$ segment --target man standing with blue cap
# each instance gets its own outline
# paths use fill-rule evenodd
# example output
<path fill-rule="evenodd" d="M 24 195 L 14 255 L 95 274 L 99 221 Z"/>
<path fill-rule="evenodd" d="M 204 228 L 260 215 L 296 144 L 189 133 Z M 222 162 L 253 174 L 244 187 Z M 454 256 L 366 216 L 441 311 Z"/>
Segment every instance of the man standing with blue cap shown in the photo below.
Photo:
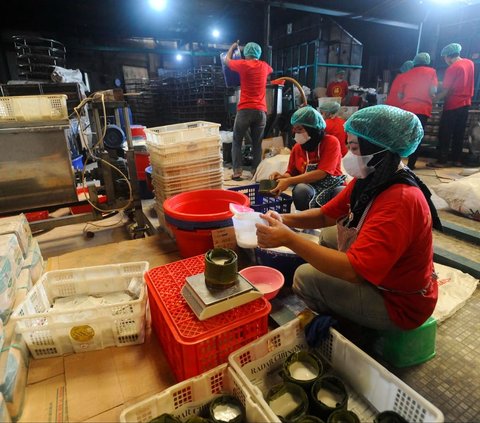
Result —
<path fill-rule="evenodd" d="M 441 54 L 448 66 L 443 79 L 442 90 L 439 95 L 435 98 L 436 102 L 445 99 L 439 130 L 438 158 L 436 162 L 428 163 L 427 166 L 432 167 L 446 167 L 448 158 L 454 166 L 462 166 L 462 150 L 468 115 L 468 110 L 471 103 L 474 92 L 474 65 L 471 60 L 460 57 L 462 46 L 457 43 L 450 43 L 442 49 Z M 451 145 L 451 154 L 449 157 L 449 151 Z"/>
<path fill-rule="evenodd" d="M 232 179 L 238 181 L 242 180 L 242 156 L 241 151 L 243 140 L 249 127 L 251 132 L 253 157 L 252 166 L 252 175 L 261 161 L 261 143 L 266 123 L 266 114 L 267 110 L 266 99 L 266 91 L 267 77 L 271 74 L 273 70 L 266 62 L 259 60 L 262 52 L 261 47 L 256 43 L 250 42 L 245 45 L 243 52 L 246 59 L 232 60 L 232 54 L 238 47 L 238 43 L 233 43 L 226 55 L 225 63 L 232 70 L 236 72 L 240 75 L 240 84 L 241 92 L 234 124 L 233 136 L 232 155 L 233 174 Z"/>

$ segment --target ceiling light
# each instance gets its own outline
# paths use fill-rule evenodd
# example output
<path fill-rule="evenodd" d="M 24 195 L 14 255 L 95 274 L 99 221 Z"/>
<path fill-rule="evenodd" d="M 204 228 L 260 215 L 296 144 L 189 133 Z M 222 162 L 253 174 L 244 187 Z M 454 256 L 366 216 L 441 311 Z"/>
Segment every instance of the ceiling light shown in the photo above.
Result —
<path fill-rule="evenodd" d="M 178 61 L 182 61 L 182 57 L 183 58 L 181 54 L 177 54 L 176 56 L 176 60 Z"/>
<path fill-rule="evenodd" d="M 149 0 L 149 3 L 152 8 L 158 11 L 161 11 L 165 9 L 167 5 L 167 0 Z"/>
<path fill-rule="evenodd" d="M 214 29 L 212 32 L 213 37 L 215 38 L 219 38 L 220 34 L 220 31 L 218 29 Z"/>

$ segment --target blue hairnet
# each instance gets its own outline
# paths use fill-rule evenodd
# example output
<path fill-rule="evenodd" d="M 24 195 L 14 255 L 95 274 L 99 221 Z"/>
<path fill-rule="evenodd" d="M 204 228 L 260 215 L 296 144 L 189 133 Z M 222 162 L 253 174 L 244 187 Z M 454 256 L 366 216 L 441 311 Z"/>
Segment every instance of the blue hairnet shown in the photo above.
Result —
<path fill-rule="evenodd" d="M 411 60 L 407 60 L 401 65 L 400 70 L 401 73 L 404 73 L 413 68 L 414 64 L 415 63 Z"/>
<path fill-rule="evenodd" d="M 319 106 L 319 110 L 322 112 L 330 113 L 331 114 L 335 114 L 340 110 L 341 106 L 338 102 L 333 101 L 329 101 L 324 103 Z"/>
<path fill-rule="evenodd" d="M 431 61 L 431 59 L 429 53 L 425 52 L 420 52 L 422 53 L 418 53 L 413 60 L 414 65 L 416 66 L 421 65 L 429 65 Z"/>
<path fill-rule="evenodd" d="M 290 121 L 292 125 L 299 125 L 306 126 L 321 130 L 326 128 L 326 124 L 321 114 L 317 110 L 310 106 L 306 106 L 299 109 L 293 114 Z"/>
<path fill-rule="evenodd" d="M 364 108 L 354 113 L 345 123 L 345 130 L 350 133 L 354 134 L 376 145 L 398 154 L 402 157 L 406 157 L 413 153 L 423 138 L 424 132 L 420 121 L 416 115 L 410 112 L 392 106 L 384 105 L 378 105 Z"/>
<path fill-rule="evenodd" d="M 254 42 L 250 42 L 245 45 L 243 52 L 245 57 L 253 57 L 257 59 L 259 59 L 261 56 L 262 51 L 261 46 Z"/>
<path fill-rule="evenodd" d="M 441 56 L 449 56 L 457 54 L 459 55 L 462 49 L 462 47 L 460 44 L 456 43 L 451 43 L 444 47 L 441 52 Z"/>

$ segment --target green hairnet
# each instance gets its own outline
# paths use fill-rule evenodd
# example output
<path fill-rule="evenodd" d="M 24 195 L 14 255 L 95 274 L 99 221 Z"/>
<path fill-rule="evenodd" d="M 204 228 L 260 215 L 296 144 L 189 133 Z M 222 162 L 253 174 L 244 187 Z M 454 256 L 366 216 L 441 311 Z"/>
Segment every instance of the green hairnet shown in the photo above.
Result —
<path fill-rule="evenodd" d="M 319 106 L 319 110 L 322 112 L 330 113 L 331 114 L 335 114 L 340 110 L 341 106 L 338 102 L 333 101 L 329 101 L 324 103 Z"/>
<path fill-rule="evenodd" d="M 410 112 L 392 106 L 384 105 L 377 105 L 364 108 L 354 113 L 345 123 L 345 130 L 362 138 L 376 145 L 398 154 L 402 157 L 406 157 L 415 151 L 422 139 L 424 132 L 420 121 L 416 115 Z"/>
<path fill-rule="evenodd" d="M 460 44 L 456 43 L 451 43 L 444 47 L 441 52 L 441 56 L 449 56 L 458 54 L 459 55 L 462 49 L 462 47 Z"/>
<path fill-rule="evenodd" d="M 425 52 L 420 52 L 422 53 L 418 53 L 413 60 L 413 62 L 415 66 L 422 65 L 429 65 L 431 61 L 430 56 L 429 54 Z"/>
<path fill-rule="evenodd" d="M 326 124 L 323 118 L 319 112 L 314 108 L 310 106 L 306 106 L 299 109 L 293 114 L 290 121 L 292 125 L 299 125 L 306 126 L 321 130 L 326 128 Z"/>
<path fill-rule="evenodd" d="M 261 46 L 254 42 L 250 42 L 245 45 L 243 52 L 245 57 L 255 57 L 253 58 L 259 59 L 261 55 L 262 51 Z"/>
<path fill-rule="evenodd" d="M 346 73 L 346 71 L 342 69 L 338 69 L 335 74 L 336 75 L 345 75 Z"/>
<path fill-rule="evenodd" d="M 407 60 L 401 65 L 400 70 L 401 73 L 404 73 L 413 68 L 414 64 L 415 63 L 411 60 Z"/>

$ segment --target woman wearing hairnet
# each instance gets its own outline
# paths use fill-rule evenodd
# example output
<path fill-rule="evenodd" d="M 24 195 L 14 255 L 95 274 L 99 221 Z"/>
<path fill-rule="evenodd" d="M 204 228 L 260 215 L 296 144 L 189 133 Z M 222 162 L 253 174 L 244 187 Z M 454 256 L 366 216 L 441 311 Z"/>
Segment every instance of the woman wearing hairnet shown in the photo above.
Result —
<path fill-rule="evenodd" d="M 420 121 L 414 114 L 391 106 L 379 105 L 363 109 L 353 114 L 347 121 L 345 126 L 348 136 L 349 151 L 343 160 L 344 168 L 354 178 L 345 189 L 322 208 L 284 215 L 269 211 L 265 216 L 270 226 L 257 225 L 258 245 L 264 248 L 286 246 L 307 261 L 295 273 L 293 291 L 302 298 L 310 308 L 319 313 L 340 316 L 366 327 L 383 330 L 396 328 L 407 330 L 421 326 L 433 312 L 437 299 L 438 289 L 433 266 L 432 226 L 440 229 L 441 225 L 425 185 L 400 160 L 416 149 L 423 135 Z M 325 235 L 320 246 L 304 239 L 289 228 L 324 228 L 337 225 L 337 249 L 332 248 L 335 243 Z"/>
<path fill-rule="evenodd" d="M 438 82 L 436 72 L 430 65 L 430 55 L 426 52 L 420 52 L 415 57 L 413 61 L 414 67 L 408 72 L 403 75 L 398 92 L 398 96 L 401 100 L 401 108 L 416 114 L 424 128 L 428 119 L 432 114 L 432 101 L 436 93 Z M 418 146 L 414 152 L 408 156 L 408 166 L 411 170 L 415 170 L 415 166 L 418 156 Z"/>
<path fill-rule="evenodd" d="M 335 136 L 338 140 L 340 144 L 340 148 L 342 157 L 344 157 L 348 151 L 346 142 L 347 138 L 346 133 L 344 129 L 345 120 L 336 115 L 342 106 L 339 103 L 334 101 L 330 101 L 324 103 L 319 106 L 319 110 L 326 123 L 325 133 L 329 135 Z"/>
<path fill-rule="evenodd" d="M 294 133 L 295 143 L 290 155 L 287 171 L 283 174 L 276 172 L 272 173 L 269 178 L 278 181 L 276 188 L 270 191 L 277 196 L 290 186 L 294 185 L 292 196 L 296 210 L 304 210 L 321 206 L 331 199 L 335 188 L 344 184 L 345 177 L 341 170 L 341 155 L 339 142 L 334 136 L 324 134 L 326 125 L 320 113 L 310 105 L 296 111 L 291 118 Z"/>
<path fill-rule="evenodd" d="M 402 81 L 406 73 L 413 68 L 414 64 L 413 60 L 407 60 L 402 64 L 400 68 L 400 72 L 393 81 L 391 86 L 385 104 L 397 107 L 401 107 L 402 101 L 398 94 L 400 86 L 402 85 Z"/>

